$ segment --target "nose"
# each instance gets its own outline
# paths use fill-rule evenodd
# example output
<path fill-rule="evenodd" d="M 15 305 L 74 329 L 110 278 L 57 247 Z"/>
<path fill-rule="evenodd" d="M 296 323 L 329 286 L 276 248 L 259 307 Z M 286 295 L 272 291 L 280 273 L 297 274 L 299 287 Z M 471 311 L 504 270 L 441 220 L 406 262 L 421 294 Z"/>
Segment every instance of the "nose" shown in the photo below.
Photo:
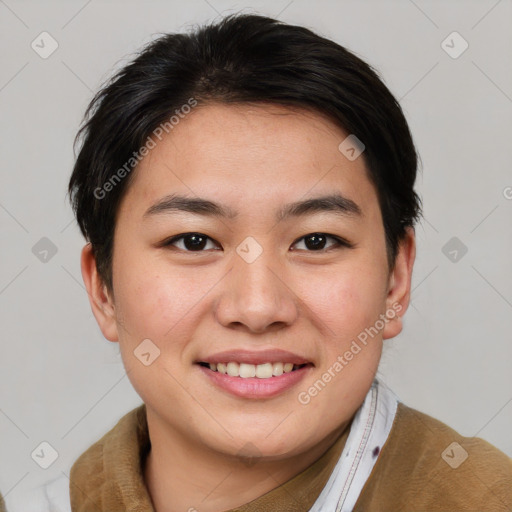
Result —
<path fill-rule="evenodd" d="M 299 310 L 299 303 L 298 298 L 288 284 L 283 272 L 279 272 L 279 268 L 275 263 L 271 266 L 270 257 L 263 252 L 257 260 L 249 263 L 235 254 L 233 267 L 223 281 L 220 296 L 216 302 L 215 313 L 218 322 L 227 327 L 254 333 L 260 333 L 278 330 L 294 323 L 298 316 Z"/>

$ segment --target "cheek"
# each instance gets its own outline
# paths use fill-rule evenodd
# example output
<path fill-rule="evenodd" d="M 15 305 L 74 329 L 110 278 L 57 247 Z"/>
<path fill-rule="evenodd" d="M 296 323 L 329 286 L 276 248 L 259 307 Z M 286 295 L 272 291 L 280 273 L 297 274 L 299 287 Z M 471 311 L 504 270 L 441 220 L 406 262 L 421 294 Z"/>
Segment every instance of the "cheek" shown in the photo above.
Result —
<path fill-rule="evenodd" d="M 123 340 L 125 344 L 135 344 L 146 338 L 154 340 L 161 346 L 169 348 L 169 339 L 175 340 L 186 339 L 194 324 L 194 318 L 202 309 L 209 290 L 215 282 L 215 277 L 199 271 L 184 272 L 173 269 L 163 257 L 152 258 L 148 255 L 142 258 L 128 256 L 115 259 L 114 287 L 115 293 L 117 318 L 119 322 L 126 326 L 127 334 Z"/>
<path fill-rule="evenodd" d="M 118 289 L 116 293 L 116 309 L 118 322 L 121 326 L 119 339 L 121 355 L 129 378 L 134 388 L 147 404 L 155 401 L 155 389 L 159 389 L 166 396 L 181 397 L 180 387 L 172 376 L 180 373 L 187 344 L 193 334 L 195 322 L 193 304 L 199 299 L 183 292 L 185 280 L 176 276 L 167 275 L 156 268 L 145 265 L 143 269 L 133 265 L 123 269 L 122 274 L 120 268 Z M 144 356 L 147 352 L 150 356 L 144 362 Z"/>
<path fill-rule="evenodd" d="M 167 290 L 169 284 L 166 280 L 161 278 L 162 273 L 153 260 L 144 257 L 141 252 L 136 251 L 134 247 L 124 246 L 122 237 L 114 242 L 116 248 L 113 259 L 113 281 L 115 297 L 116 315 L 118 323 L 125 326 L 125 335 L 120 341 L 124 344 L 136 344 L 145 338 L 154 339 L 159 338 L 162 330 L 162 325 L 169 324 L 172 315 Z"/>
<path fill-rule="evenodd" d="M 381 311 L 384 303 L 384 283 L 381 275 L 366 266 L 362 267 L 354 264 L 335 271 L 329 271 L 329 275 L 308 273 L 307 285 L 304 286 L 304 295 L 306 304 L 313 312 L 323 327 L 328 337 L 338 337 L 343 340 L 355 335 L 367 326 L 373 324 Z"/>
<path fill-rule="evenodd" d="M 124 281 L 116 300 L 116 304 L 119 322 L 124 324 L 128 333 L 129 343 L 136 343 L 138 339 L 148 338 L 156 341 L 160 344 L 186 314 L 188 300 L 181 291 L 178 282 L 171 286 L 171 280 L 162 279 L 147 270 L 144 275 L 136 277 L 132 275 Z"/>

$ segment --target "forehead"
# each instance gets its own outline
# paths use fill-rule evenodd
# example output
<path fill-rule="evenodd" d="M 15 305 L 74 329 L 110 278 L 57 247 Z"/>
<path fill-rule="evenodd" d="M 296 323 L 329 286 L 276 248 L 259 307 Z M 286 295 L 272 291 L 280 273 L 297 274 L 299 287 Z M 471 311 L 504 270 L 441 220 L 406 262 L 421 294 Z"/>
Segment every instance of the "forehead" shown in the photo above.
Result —
<path fill-rule="evenodd" d="M 232 105 L 214 103 L 197 107 L 180 121 L 164 139 L 161 149 L 165 152 L 164 146 L 187 161 L 192 161 L 207 167 L 218 165 L 222 169 L 228 170 L 231 163 L 238 165 L 242 162 L 247 162 L 239 171 L 264 163 L 265 167 L 280 168 L 284 171 L 287 163 L 301 164 L 298 172 L 314 167 L 318 170 L 329 160 L 333 153 L 338 156 L 338 144 L 348 135 L 323 115 L 302 109 L 293 109 L 282 106 L 265 104 L 261 105 L 244 104 Z M 289 169 L 290 174 L 295 170 Z"/>
<path fill-rule="evenodd" d="M 174 192 L 226 202 L 239 212 L 251 208 L 268 208 L 271 202 L 278 204 L 312 196 L 338 192 L 360 205 L 363 210 L 370 208 L 377 199 L 362 157 L 350 160 L 340 152 L 339 146 L 349 135 L 325 116 L 311 111 L 272 105 L 237 105 L 212 104 L 196 107 L 159 140 L 138 166 L 125 199 L 130 202 L 154 203 L 164 196 Z"/>

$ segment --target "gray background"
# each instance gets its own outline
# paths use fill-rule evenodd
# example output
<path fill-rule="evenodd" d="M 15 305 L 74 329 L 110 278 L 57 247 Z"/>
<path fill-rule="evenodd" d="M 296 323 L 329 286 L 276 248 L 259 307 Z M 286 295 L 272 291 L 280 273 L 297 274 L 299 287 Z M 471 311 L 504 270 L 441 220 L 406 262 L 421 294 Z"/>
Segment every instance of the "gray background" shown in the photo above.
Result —
<path fill-rule="evenodd" d="M 133 52 L 162 32 L 187 30 L 191 26 L 234 11 L 257 12 L 308 27 L 347 46 L 375 67 L 405 109 L 423 164 L 417 187 L 424 200 L 425 220 L 417 227 L 418 253 L 413 280 L 412 304 L 406 316 L 403 334 L 387 342 L 379 374 L 406 404 L 432 415 L 467 436 L 482 437 L 512 456 L 512 343 L 512 175 L 511 170 L 512 100 L 512 3 L 506 0 L 456 1 L 265 1 L 244 3 L 220 0 L 166 1 L 77 1 L 47 2 L 0 0 L 0 65 L 1 153 L 0 221 L 1 230 L 0 309 L 2 336 L 0 363 L 0 490 L 11 499 L 26 489 L 67 472 L 77 456 L 115 424 L 123 414 L 140 403 L 124 373 L 117 345 L 103 339 L 90 310 L 80 273 L 79 255 L 83 242 L 64 194 L 73 162 L 72 143 L 86 105 L 103 80 L 128 59 Z M 51 444 L 60 456 L 47 470 L 40 468 L 30 455 L 43 440 Z M 48 31 L 60 46 L 49 58 L 43 60 L 30 46 L 42 31 Z M 470 44 L 458 58 L 450 57 L 440 44 L 455 30 Z M 44 262 L 34 245 L 47 236 L 58 250 Z M 461 50 L 461 40 L 447 39 L 452 52 Z M 468 248 L 466 255 L 454 245 L 453 236 Z"/>

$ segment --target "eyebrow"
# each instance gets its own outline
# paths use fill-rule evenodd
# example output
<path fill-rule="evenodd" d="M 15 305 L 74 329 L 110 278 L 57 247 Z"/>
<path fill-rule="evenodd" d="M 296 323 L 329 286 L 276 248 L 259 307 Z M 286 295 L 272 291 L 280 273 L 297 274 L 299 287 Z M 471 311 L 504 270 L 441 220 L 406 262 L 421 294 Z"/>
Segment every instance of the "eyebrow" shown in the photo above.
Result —
<path fill-rule="evenodd" d="M 286 204 L 276 212 L 276 221 L 281 222 L 291 217 L 297 217 L 305 215 L 326 212 L 331 212 L 344 217 L 363 217 L 362 209 L 352 200 L 339 194 L 330 194 Z M 235 219 L 239 213 L 228 207 L 203 198 L 182 196 L 174 194 L 163 198 L 148 208 L 144 214 L 145 218 L 158 214 L 165 214 L 175 212 L 188 212 L 198 215 Z"/>

